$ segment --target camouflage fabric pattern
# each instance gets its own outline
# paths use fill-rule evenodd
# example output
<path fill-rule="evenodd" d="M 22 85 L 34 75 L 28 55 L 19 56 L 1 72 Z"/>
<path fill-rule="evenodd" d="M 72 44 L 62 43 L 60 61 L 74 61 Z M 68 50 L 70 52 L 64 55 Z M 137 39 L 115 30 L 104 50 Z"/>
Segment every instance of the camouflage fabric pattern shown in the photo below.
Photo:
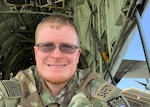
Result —
<path fill-rule="evenodd" d="M 21 91 L 21 97 L 16 100 L 17 103 L 15 103 L 14 107 L 108 107 L 108 103 L 107 101 L 117 97 L 120 96 L 120 90 L 115 87 L 114 87 L 108 83 L 106 83 L 106 81 L 99 76 L 98 78 L 84 84 L 84 87 L 81 85 L 83 82 L 88 72 L 83 70 L 77 70 L 77 72 L 76 74 L 63 90 L 62 90 L 58 96 L 54 97 L 53 97 L 51 93 L 45 84 L 42 78 L 40 78 L 38 74 L 35 66 L 32 66 L 26 70 L 20 72 L 15 76 L 17 77 L 12 78 L 12 81 L 16 81 L 19 86 Z M 8 101 L 15 98 L 7 98 L 3 96 L 4 91 L 0 90 L 0 107 L 13 107 L 10 102 L 10 104 L 5 104 L 8 100 Z M 111 91 L 107 89 L 111 89 L 113 91 Z M 118 105 L 114 107 L 119 107 Z M 90 93 L 90 96 L 87 95 Z M 0 88 L 1 90 L 1 86 Z"/>

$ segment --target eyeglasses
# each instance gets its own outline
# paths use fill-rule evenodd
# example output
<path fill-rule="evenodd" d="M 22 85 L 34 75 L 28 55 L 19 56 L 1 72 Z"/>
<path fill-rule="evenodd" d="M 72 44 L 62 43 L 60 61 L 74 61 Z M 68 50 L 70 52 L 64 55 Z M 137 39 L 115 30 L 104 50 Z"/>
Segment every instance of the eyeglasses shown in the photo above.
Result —
<path fill-rule="evenodd" d="M 58 48 L 59 46 L 59 50 L 64 53 L 70 54 L 75 52 L 78 47 L 76 45 L 64 44 L 56 45 L 52 43 L 39 43 L 34 46 L 37 46 L 39 50 L 46 53 L 51 52 L 53 52 L 57 46 Z"/>

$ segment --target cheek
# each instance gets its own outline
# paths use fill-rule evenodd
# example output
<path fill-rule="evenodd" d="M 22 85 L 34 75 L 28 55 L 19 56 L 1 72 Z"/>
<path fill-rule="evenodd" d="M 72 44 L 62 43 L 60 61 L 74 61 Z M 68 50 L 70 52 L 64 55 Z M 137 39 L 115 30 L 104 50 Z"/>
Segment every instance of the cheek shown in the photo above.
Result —
<path fill-rule="evenodd" d="M 70 61 L 72 64 L 72 66 L 76 67 L 79 62 L 79 55 L 75 55 L 70 57 Z"/>
<path fill-rule="evenodd" d="M 36 64 L 37 63 L 43 63 L 43 61 L 47 59 L 48 55 L 46 54 L 42 54 L 44 53 L 37 52 L 35 55 Z"/>

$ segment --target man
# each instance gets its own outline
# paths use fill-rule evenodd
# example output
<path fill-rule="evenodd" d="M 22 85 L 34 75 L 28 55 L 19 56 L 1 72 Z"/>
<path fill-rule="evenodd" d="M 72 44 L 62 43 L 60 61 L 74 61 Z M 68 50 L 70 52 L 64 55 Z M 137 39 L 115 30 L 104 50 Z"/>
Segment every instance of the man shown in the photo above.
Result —
<path fill-rule="evenodd" d="M 114 86 L 108 83 L 100 76 L 96 72 L 89 73 L 86 71 L 77 69 L 77 66 L 81 52 L 79 45 L 79 40 L 77 32 L 75 27 L 72 21 L 65 17 L 60 15 L 54 15 L 47 17 L 42 20 L 37 27 L 35 34 L 35 43 L 34 50 L 36 62 L 36 66 L 32 66 L 25 70 L 20 71 L 15 77 L 10 80 L 5 80 L 0 82 L 0 107 L 108 107 L 106 106 L 115 107 L 124 107 L 129 105 L 124 98 L 120 93 L 120 90 Z"/>

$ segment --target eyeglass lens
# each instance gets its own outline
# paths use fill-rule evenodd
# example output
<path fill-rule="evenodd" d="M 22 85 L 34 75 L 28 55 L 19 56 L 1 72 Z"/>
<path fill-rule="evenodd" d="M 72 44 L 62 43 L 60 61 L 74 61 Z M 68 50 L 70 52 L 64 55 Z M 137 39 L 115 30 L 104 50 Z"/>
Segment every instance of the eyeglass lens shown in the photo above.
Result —
<path fill-rule="evenodd" d="M 46 52 L 53 52 L 57 46 L 58 48 L 59 46 L 60 51 L 64 53 L 74 53 L 78 47 L 76 45 L 66 44 L 57 45 L 50 43 L 40 43 L 34 46 L 37 46 L 40 51 L 48 53 Z"/>

